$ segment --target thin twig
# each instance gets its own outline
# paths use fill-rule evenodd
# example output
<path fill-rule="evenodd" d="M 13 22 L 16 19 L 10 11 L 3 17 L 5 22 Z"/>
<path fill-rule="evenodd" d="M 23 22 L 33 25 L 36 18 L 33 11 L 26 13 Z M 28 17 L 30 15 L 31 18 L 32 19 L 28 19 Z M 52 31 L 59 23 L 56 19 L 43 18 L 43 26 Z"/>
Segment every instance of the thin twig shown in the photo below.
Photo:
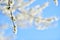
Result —
<path fill-rule="evenodd" d="M 10 2 L 12 1 L 8 0 L 8 5 L 9 7 L 7 8 L 11 11 L 10 12 L 11 17 L 10 17 L 12 21 L 13 25 L 13 33 L 17 32 L 16 31 L 16 26 L 14 22 L 14 18 L 13 15 L 12 10 L 10 10 L 11 9 L 10 4 Z"/>

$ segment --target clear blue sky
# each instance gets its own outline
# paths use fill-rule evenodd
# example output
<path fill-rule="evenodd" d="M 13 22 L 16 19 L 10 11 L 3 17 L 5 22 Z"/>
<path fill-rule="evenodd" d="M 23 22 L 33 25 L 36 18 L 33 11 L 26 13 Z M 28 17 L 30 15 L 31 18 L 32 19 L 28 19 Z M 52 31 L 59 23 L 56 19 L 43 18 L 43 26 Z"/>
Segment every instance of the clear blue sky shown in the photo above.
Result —
<path fill-rule="evenodd" d="M 58 22 L 58 26 L 55 28 L 51 28 L 41 31 L 43 30 L 36 30 L 34 27 L 34 26 L 31 28 L 26 29 L 22 29 L 18 28 L 17 39 L 15 40 L 60 40 L 60 24 L 59 26 L 60 22 L 60 19 Z M 60 8 L 60 0 L 57 1 L 59 1 L 59 5 L 57 6 L 55 6 L 54 2 L 53 4 L 53 0 L 50 0 L 50 4 L 49 7 L 48 7 L 44 10 L 43 11 L 42 15 L 43 13 L 43 15 L 41 16 L 46 17 L 56 16 L 60 18 L 60 10 L 59 12 Z M 8 21 L 11 25 L 11 23 L 8 18 L 7 16 L 3 15 L 1 11 L 0 12 L 0 25 L 7 22 L 8 24 Z M 38 4 L 41 5 L 49 0 L 36 0 L 31 6 L 31 7 Z M 12 29 L 7 29 L 5 33 L 7 33 L 4 35 L 8 35 L 12 33 Z M 52 25 L 51 27 L 53 27 Z M 1 30 L 1 29 L 0 28 L 0 30 Z"/>

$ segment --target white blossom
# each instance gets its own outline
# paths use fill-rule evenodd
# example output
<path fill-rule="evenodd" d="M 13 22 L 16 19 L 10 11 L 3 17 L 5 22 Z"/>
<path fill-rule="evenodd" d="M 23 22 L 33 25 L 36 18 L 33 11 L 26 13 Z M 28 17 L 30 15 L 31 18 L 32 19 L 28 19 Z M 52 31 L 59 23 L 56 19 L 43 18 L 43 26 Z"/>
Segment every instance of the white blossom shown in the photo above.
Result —
<path fill-rule="evenodd" d="M 16 2 L 13 6 L 15 7 L 12 8 L 17 9 L 21 9 L 26 7 L 32 4 L 35 0 L 29 0 L 29 2 L 24 2 L 24 0 L 16 0 Z"/>
<path fill-rule="evenodd" d="M 0 40 L 13 40 L 14 39 L 13 35 L 5 36 L 4 33 L 0 33 Z"/>
<path fill-rule="evenodd" d="M 49 5 L 49 2 L 45 2 L 44 4 L 40 5 L 34 5 L 36 6 L 29 9 L 28 5 L 29 6 L 36 0 L 28 0 L 28 2 L 26 2 L 23 0 L 0 0 L 0 10 L 2 10 L 2 12 L 6 15 L 10 17 L 8 18 L 11 18 L 13 26 L 13 31 L 16 35 L 17 33 L 17 27 L 21 26 L 19 27 L 22 28 L 28 28 L 29 25 L 30 27 L 33 23 L 34 21 L 34 25 L 35 24 L 37 29 L 43 30 L 48 28 L 49 25 L 55 21 L 59 20 L 55 17 L 48 18 L 44 18 L 40 15 L 43 15 L 41 14 L 45 8 L 46 9 Z M 17 15 L 14 15 L 14 13 L 17 9 L 21 12 L 17 13 Z M 54 2 L 56 5 L 57 7 L 58 5 L 58 0 L 54 0 Z M 3 25 L 2 29 L 8 28 L 6 26 L 5 28 L 3 27 L 7 25 Z M 24 8 L 28 7 L 29 10 L 28 11 Z M 1 40 L 3 40 L 2 38 Z M 3 6 L 3 4 L 4 4 L 4 5 Z M 2 7 L 3 7 L 3 8 L 2 9 Z M 37 15 L 38 15 L 38 16 L 37 17 Z"/>
<path fill-rule="evenodd" d="M 58 6 L 58 0 L 53 0 L 56 6 Z"/>
<path fill-rule="evenodd" d="M 47 2 L 45 3 L 41 6 L 39 7 L 37 4 L 36 7 L 29 10 L 30 14 L 30 15 L 34 16 L 38 14 L 39 12 L 41 14 L 43 10 L 47 7 L 48 7 L 49 3 L 50 2 Z M 37 5 L 38 7 L 36 10 Z"/>
<path fill-rule="evenodd" d="M 51 24 L 59 19 L 56 17 L 50 17 L 52 18 L 47 18 L 43 19 L 45 18 L 42 19 L 38 18 L 40 19 L 35 19 L 35 24 L 38 30 L 40 29 L 41 30 L 48 28 L 49 28 L 50 25 L 53 25 Z M 56 24 L 55 23 L 55 25 L 56 25 Z"/>
<path fill-rule="evenodd" d="M 0 4 L 6 4 L 7 5 L 8 4 L 8 0 L 0 0 Z"/>

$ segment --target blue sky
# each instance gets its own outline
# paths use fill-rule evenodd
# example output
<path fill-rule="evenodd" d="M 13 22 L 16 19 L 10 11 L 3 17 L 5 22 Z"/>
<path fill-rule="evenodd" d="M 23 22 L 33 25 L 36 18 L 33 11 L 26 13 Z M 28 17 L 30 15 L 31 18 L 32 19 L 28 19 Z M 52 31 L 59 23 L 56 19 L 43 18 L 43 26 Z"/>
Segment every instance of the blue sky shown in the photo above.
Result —
<path fill-rule="evenodd" d="M 36 27 L 34 26 L 31 28 L 26 29 L 22 29 L 18 28 L 18 31 L 16 37 L 18 38 L 15 40 L 60 40 L 60 27 L 59 23 L 60 25 L 60 20 L 57 22 L 58 24 L 56 28 L 51 28 L 44 30 L 37 30 L 33 27 Z M 58 16 L 56 17 L 60 18 L 60 10 L 59 12 L 60 8 L 60 0 L 57 1 L 59 1 L 59 5 L 57 6 L 55 6 L 54 2 L 53 4 L 53 0 L 50 0 L 50 5 L 44 10 L 43 11 L 42 16 L 45 17 Z M 0 25 L 4 23 L 8 23 L 11 24 L 11 23 L 8 17 L 2 14 L 1 10 L 0 13 Z M 37 5 L 37 4 L 41 5 L 49 0 L 36 0 L 30 7 Z M 12 29 L 10 28 L 5 31 L 5 35 L 7 35 L 7 36 L 11 34 L 12 34 Z M 51 27 L 53 27 L 52 25 Z M 0 28 L 0 30 L 1 30 L 1 29 Z"/>

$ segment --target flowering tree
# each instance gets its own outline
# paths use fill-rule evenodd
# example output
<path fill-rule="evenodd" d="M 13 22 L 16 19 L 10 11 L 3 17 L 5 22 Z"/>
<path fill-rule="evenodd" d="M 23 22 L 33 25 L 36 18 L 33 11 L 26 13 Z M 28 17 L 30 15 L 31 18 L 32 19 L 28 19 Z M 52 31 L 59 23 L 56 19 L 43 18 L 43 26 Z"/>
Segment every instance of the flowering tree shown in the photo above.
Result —
<path fill-rule="evenodd" d="M 2 10 L 3 14 L 4 14 L 8 17 L 9 17 L 12 23 L 13 27 L 13 33 L 16 34 L 17 34 L 17 27 L 23 28 L 27 28 L 27 27 L 32 25 L 33 23 L 33 21 L 36 27 L 36 29 L 40 30 L 44 30 L 48 28 L 48 26 L 52 24 L 53 22 L 58 20 L 58 18 L 56 17 L 44 18 L 41 16 L 44 9 L 47 9 L 45 8 L 49 6 L 49 1 L 45 2 L 44 4 L 40 6 L 41 5 L 36 5 L 35 7 L 29 8 L 29 6 L 36 0 L 29 0 L 26 2 L 23 0 L 0 0 L 0 10 Z M 53 0 L 56 6 L 58 6 L 58 0 Z M 16 11 L 19 12 L 15 15 L 14 11 L 15 12 Z M 5 30 L 7 27 L 4 28 L 3 24 L 2 26 Z M 5 25 L 7 26 L 6 23 Z M 0 39 L 3 40 L 5 39 Z M 19 11 L 17 11 L 17 10 L 18 10 Z M 7 39 L 6 38 L 6 40 L 7 40 Z"/>

